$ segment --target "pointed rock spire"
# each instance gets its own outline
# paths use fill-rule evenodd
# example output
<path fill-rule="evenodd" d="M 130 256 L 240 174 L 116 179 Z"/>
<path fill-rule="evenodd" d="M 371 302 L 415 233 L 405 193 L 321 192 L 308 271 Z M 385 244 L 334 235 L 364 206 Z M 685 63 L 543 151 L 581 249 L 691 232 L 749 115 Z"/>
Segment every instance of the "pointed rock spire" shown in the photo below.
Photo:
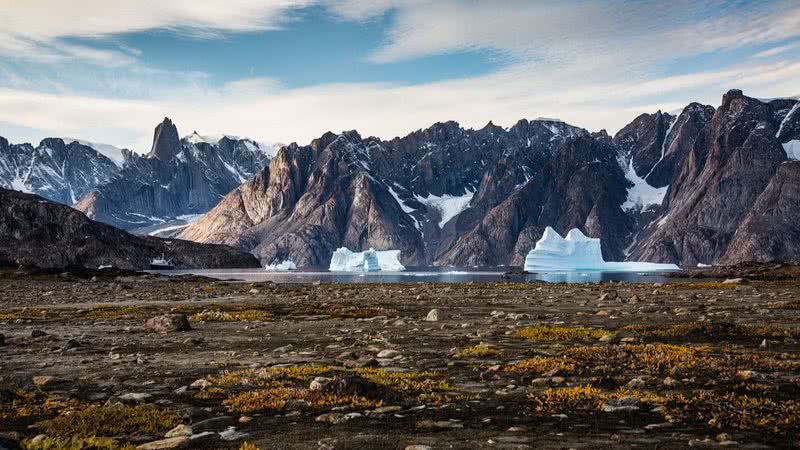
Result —
<path fill-rule="evenodd" d="M 153 142 L 150 153 L 148 155 L 149 158 L 156 158 L 164 161 L 168 161 L 174 158 L 181 150 L 181 146 L 177 128 L 169 118 L 165 117 L 163 121 L 155 128 Z"/>

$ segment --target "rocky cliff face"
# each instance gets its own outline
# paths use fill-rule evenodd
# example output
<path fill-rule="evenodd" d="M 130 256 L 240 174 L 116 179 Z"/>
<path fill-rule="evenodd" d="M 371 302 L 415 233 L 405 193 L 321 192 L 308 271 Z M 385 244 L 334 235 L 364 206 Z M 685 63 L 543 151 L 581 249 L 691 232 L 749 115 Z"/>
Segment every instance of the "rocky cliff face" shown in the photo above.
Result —
<path fill-rule="evenodd" d="M 437 261 L 441 264 L 480 266 L 500 264 L 520 264 L 548 225 L 561 230 L 578 228 L 603 240 L 604 254 L 611 259 L 621 259 L 621 240 L 627 235 L 630 224 L 620 205 L 625 201 L 625 177 L 618 161 L 618 151 L 607 134 L 603 132 L 590 135 L 583 135 L 563 143 L 554 158 L 546 162 L 535 175 L 497 206 L 490 209 L 480 222 L 457 240 Z"/>
<path fill-rule="evenodd" d="M 670 186 L 658 217 L 643 230 L 644 239 L 637 243 L 630 256 L 635 259 L 662 262 L 678 262 L 686 266 L 701 263 L 736 262 L 753 259 L 765 260 L 778 259 L 789 250 L 771 251 L 746 250 L 741 246 L 763 240 L 764 216 L 753 216 L 767 212 L 766 205 L 792 201 L 791 193 L 784 195 L 773 192 L 794 172 L 788 168 L 779 173 L 778 169 L 788 158 L 782 144 L 797 138 L 794 132 L 782 131 L 795 129 L 797 119 L 788 116 L 797 100 L 779 100 L 767 102 L 744 96 L 741 91 L 732 90 L 723 97 L 722 105 L 716 110 L 711 121 L 706 124 L 686 153 Z M 788 207 L 768 212 L 773 216 L 773 232 L 784 231 L 789 246 L 794 247 L 794 241 L 788 238 L 794 231 L 788 226 L 792 221 Z"/>
<path fill-rule="evenodd" d="M 370 247 L 403 250 L 403 263 L 467 266 L 519 264 L 547 225 L 562 233 L 573 227 L 602 240 L 605 259 L 684 263 L 777 259 L 793 254 L 794 243 L 783 249 L 755 251 L 754 247 L 770 237 L 762 217 L 774 212 L 782 217 L 768 223 L 791 234 L 791 185 L 793 170 L 779 168 L 787 159 L 786 144 L 797 138 L 799 117 L 796 99 L 762 102 L 731 90 L 718 109 L 692 102 L 677 116 L 660 112 L 639 116 L 612 138 L 551 120 L 521 121 L 507 130 L 490 124 L 479 130 L 466 130 L 451 121 L 389 141 L 360 137 L 354 132 L 325 135 L 305 147 L 293 145 L 282 150 L 268 169 L 230 194 L 201 221 L 186 229 L 181 237 L 207 242 L 225 242 L 253 252 L 265 263 L 290 257 L 301 265 L 326 265 L 333 249 L 343 244 L 357 251 Z"/>
<path fill-rule="evenodd" d="M 99 185 L 109 182 L 119 173 L 120 167 L 113 161 L 89 146 L 73 141 L 66 142 L 59 138 L 44 139 L 36 148 L 29 144 L 11 144 L 4 138 L 0 137 L 0 187 L 40 195 L 48 199 L 69 205 L 73 204 L 76 200 Z"/>
<path fill-rule="evenodd" d="M 562 233 L 577 227 L 588 236 L 602 238 L 604 258 L 688 264 L 795 258 L 795 236 L 796 200 L 793 192 L 796 169 L 789 161 L 800 158 L 800 103 L 797 99 L 757 100 L 734 90 L 725 95 L 719 108 L 692 102 L 678 114 L 658 113 L 641 115 L 611 138 L 605 132 L 595 133 L 552 119 L 522 120 L 508 129 L 490 123 L 477 131 L 448 121 L 387 141 L 374 137 L 364 138 L 354 131 L 325 134 L 304 146 L 293 144 L 282 148 L 266 167 L 271 152 L 251 141 L 234 138 L 209 139 L 195 133 L 180 140 L 175 125 L 167 119 L 155 129 L 152 151 L 144 157 L 127 153 L 124 165 L 110 180 L 99 182 L 75 205 L 90 217 L 140 232 L 165 224 L 182 238 L 203 242 L 228 244 L 253 253 L 265 264 L 291 258 L 300 266 L 326 266 L 335 247 L 401 249 L 403 264 L 472 266 L 519 264 L 547 225 Z M 212 209 L 191 227 L 169 223 Z M 43 141 L 42 148 L 58 147 Z"/>
<path fill-rule="evenodd" d="M 49 201 L 41 197 L 10 190 L 0 189 L 0 262 L 57 268 L 74 267 L 96 268 L 103 264 L 125 269 L 147 269 L 152 258 L 164 255 L 175 258 L 176 264 L 184 268 L 223 268 L 258 267 L 257 261 L 250 255 L 226 246 L 193 243 L 184 241 L 135 236 L 111 226 L 92 221 L 82 213 L 66 206 Z"/>
<path fill-rule="evenodd" d="M 257 173 L 268 161 L 272 151 L 250 140 L 226 137 L 217 140 L 201 137 L 195 133 L 180 140 L 176 126 L 167 118 L 155 128 L 152 150 L 144 157 L 129 153 L 123 167 L 114 179 L 99 185 L 75 204 L 76 208 L 86 213 L 90 218 L 122 228 L 139 232 L 150 232 L 158 227 L 175 223 L 185 223 L 187 216 L 205 213 L 221 200 L 223 196 Z"/>

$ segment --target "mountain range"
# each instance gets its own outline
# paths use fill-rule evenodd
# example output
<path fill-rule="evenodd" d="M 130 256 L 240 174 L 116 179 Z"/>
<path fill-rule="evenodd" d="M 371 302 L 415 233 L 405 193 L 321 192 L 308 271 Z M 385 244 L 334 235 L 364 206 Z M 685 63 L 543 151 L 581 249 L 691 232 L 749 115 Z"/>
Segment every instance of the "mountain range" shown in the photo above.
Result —
<path fill-rule="evenodd" d="M 265 146 L 240 138 L 207 139 L 194 134 L 179 140 L 176 126 L 167 118 L 155 130 L 152 150 L 143 157 L 124 150 L 124 161 L 115 162 L 82 143 L 46 138 L 37 148 L 0 141 L 0 186 L 29 191 L 75 207 L 98 221 L 141 233 L 159 232 L 198 242 L 226 244 L 254 254 L 264 265 L 290 258 L 299 266 L 326 266 L 334 249 L 400 249 L 403 264 L 471 266 L 519 265 L 548 225 L 562 234 L 573 227 L 601 240 L 605 260 L 635 260 L 678 263 L 685 266 L 746 261 L 800 261 L 800 182 L 800 102 L 795 98 L 760 100 L 731 89 L 718 107 L 692 103 L 678 113 L 641 114 L 612 137 L 604 131 L 593 132 L 552 119 L 521 120 L 508 129 L 490 123 L 478 130 L 465 129 L 451 120 L 390 140 L 361 136 L 357 131 L 324 134 L 307 145 Z M 185 216 L 205 214 L 189 225 Z"/>

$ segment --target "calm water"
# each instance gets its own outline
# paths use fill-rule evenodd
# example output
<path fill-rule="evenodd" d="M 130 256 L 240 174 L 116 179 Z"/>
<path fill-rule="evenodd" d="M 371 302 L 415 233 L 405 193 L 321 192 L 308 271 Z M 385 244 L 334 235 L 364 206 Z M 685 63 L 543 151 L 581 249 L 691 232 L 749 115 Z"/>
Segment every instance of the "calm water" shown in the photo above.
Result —
<path fill-rule="evenodd" d="M 168 275 L 194 274 L 219 279 L 233 279 L 251 282 L 264 281 L 271 281 L 279 283 L 308 283 L 318 281 L 322 283 L 420 283 L 424 282 L 439 283 L 490 282 L 511 281 L 517 282 L 536 281 L 578 283 L 597 283 L 605 281 L 646 282 L 670 282 L 678 279 L 664 276 L 664 272 L 658 273 L 608 272 L 594 271 L 572 272 L 552 272 L 502 277 L 507 269 L 501 268 L 484 269 L 422 268 L 410 268 L 404 272 L 348 273 L 323 271 L 267 272 L 262 269 L 177 270 L 159 272 Z"/>

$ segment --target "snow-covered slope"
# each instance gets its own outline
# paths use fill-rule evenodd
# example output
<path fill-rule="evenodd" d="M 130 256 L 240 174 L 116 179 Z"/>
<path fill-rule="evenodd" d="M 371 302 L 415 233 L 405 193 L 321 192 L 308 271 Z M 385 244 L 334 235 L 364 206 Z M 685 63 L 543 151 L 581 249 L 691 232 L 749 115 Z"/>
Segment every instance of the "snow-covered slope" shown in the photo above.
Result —
<path fill-rule="evenodd" d="M 66 143 L 61 138 L 50 138 L 42 140 L 38 146 L 34 147 L 30 144 L 11 144 L 0 136 L 0 187 L 38 195 L 70 206 L 79 198 L 99 185 L 106 183 L 118 175 L 120 169 L 119 165 L 93 148 L 74 141 Z"/>

